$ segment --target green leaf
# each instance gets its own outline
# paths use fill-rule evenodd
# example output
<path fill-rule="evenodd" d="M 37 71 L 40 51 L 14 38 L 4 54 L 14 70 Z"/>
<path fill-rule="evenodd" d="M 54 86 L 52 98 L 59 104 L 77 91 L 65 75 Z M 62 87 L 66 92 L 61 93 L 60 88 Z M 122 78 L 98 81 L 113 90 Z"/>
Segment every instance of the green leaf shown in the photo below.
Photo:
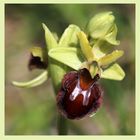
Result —
<path fill-rule="evenodd" d="M 109 31 L 112 27 L 114 23 L 115 18 L 114 17 L 112 14 L 112 12 L 108 11 L 110 12 L 106 12 L 100 13 L 94 16 L 89 22 L 87 28 L 89 35 L 94 39 L 103 38 Z"/>
<path fill-rule="evenodd" d="M 81 32 L 78 33 L 78 37 L 80 42 L 81 49 L 84 55 L 88 61 L 93 61 L 94 60 L 94 56 L 92 52 L 92 48 L 89 43 L 85 33 L 81 31 Z"/>
<path fill-rule="evenodd" d="M 44 72 L 34 79 L 30 81 L 26 82 L 19 82 L 13 81 L 12 84 L 18 87 L 24 88 L 28 88 L 35 87 L 42 84 L 43 83 L 48 79 L 48 73 L 49 72 L 45 71 Z"/>
<path fill-rule="evenodd" d="M 47 48 L 48 51 L 53 48 L 57 47 L 57 42 L 54 36 L 50 31 L 47 26 L 43 23 L 42 24 L 42 25 L 45 31 L 45 37 Z"/>
<path fill-rule="evenodd" d="M 125 73 L 121 67 L 120 68 L 119 64 L 116 63 L 114 64 L 105 70 L 101 72 L 101 78 L 109 79 L 114 80 L 123 80 L 124 76 L 125 78 Z"/>
<path fill-rule="evenodd" d="M 109 34 L 106 35 L 104 39 L 109 43 L 113 45 L 119 45 L 120 43 L 120 41 L 116 40 L 117 32 L 117 28 L 116 24 L 115 24 L 112 30 Z"/>
<path fill-rule="evenodd" d="M 104 56 L 98 60 L 99 67 L 100 66 L 108 65 L 114 62 L 124 54 L 124 52 L 120 50 L 116 50 L 114 51 L 110 54 Z"/>
<path fill-rule="evenodd" d="M 72 47 L 60 47 L 52 49 L 51 49 L 48 54 L 50 57 L 70 67 L 76 70 L 78 70 L 81 66 L 82 62 L 84 61 L 83 57 L 81 55 L 80 49 Z"/>
<path fill-rule="evenodd" d="M 78 26 L 74 25 L 70 24 L 72 25 L 67 26 L 69 27 L 65 29 L 64 34 L 63 32 L 61 39 L 60 37 L 59 45 L 61 48 L 61 46 L 65 47 L 72 46 L 77 46 L 78 42 L 77 33 L 80 32 L 80 28 Z"/>

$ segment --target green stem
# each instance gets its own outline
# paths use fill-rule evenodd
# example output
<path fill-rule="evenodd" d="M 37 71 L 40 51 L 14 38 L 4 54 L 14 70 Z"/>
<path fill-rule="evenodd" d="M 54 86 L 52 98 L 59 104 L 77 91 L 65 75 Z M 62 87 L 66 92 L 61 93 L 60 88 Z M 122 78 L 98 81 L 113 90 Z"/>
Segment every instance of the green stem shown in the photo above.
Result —
<path fill-rule="evenodd" d="M 58 131 L 58 134 L 61 135 L 67 135 L 67 130 L 68 132 L 67 126 L 68 128 L 67 123 L 66 117 L 65 119 L 61 114 L 58 114 L 58 123 L 57 121 L 58 125 L 57 123 L 58 129 L 57 127 Z"/>
<path fill-rule="evenodd" d="M 55 94 L 57 95 L 61 85 L 60 86 L 63 77 L 65 73 L 64 69 L 61 69 L 64 67 L 60 67 L 61 63 L 60 65 L 55 65 L 54 60 L 50 59 L 50 63 L 51 62 L 49 67 L 49 71 L 51 76 L 51 78 L 53 85 Z M 67 122 L 65 118 L 60 114 L 58 114 L 57 119 L 57 124 L 58 134 L 61 135 L 67 135 Z"/>
<path fill-rule="evenodd" d="M 56 95 L 58 94 L 61 84 L 63 77 L 66 72 L 64 65 L 50 58 L 48 59 L 49 63 L 49 74 L 51 77 L 52 82 L 55 94 Z M 43 24 L 43 27 L 45 31 L 45 38 L 48 52 L 53 48 L 58 47 L 57 41 L 56 41 L 54 37 L 45 24 Z M 59 114 L 58 115 L 57 125 L 58 130 L 58 134 L 60 135 L 64 134 L 63 135 L 65 134 L 66 136 L 67 132 L 67 123 L 65 118 Z"/>

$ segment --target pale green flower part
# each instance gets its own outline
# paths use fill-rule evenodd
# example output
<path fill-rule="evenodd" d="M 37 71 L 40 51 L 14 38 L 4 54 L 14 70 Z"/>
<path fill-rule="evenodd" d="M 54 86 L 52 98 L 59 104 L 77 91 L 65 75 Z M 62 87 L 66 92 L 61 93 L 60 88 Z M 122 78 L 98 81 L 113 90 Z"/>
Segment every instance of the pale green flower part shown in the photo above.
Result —
<path fill-rule="evenodd" d="M 79 69 L 82 65 L 82 64 L 84 61 L 84 59 L 80 53 L 80 49 L 72 47 L 60 47 L 52 49 L 51 49 L 48 54 L 49 56 L 50 57 L 70 67 L 76 70 L 80 70 Z"/>
<path fill-rule="evenodd" d="M 48 79 L 48 71 L 45 71 L 37 77 L 30 81 L 26 82 L 19 82 L 13 81 L 12 84 L 18 87 L 27 88 L 35 87 L 42 84 L 43 83 Z"/>
<path fill-rule="evenodd" d="M 81 49 L 84 55 L 88 61 L 93 61 L 94 59 L 94 54 L 92 52 L 92 47 L 91 47 L 86 35 L 83 31 L 82 31 L 78 33 L 78 37 L 80 44 Z"/>
<path fill-rule="evenodd" d="M 112 65 L 107 69 L 102 72 L 101 73 L 101 77 L 105 79 L 118 80 L 118 81 L 123 80 L 124 76 L 125 78 L 125 73 L 122 68 L 121 68 L 119 64 L 116 63 Z"/>
<path fill-rule="evenodd" d="M 117 50 L 113 51 L 113 52 L 102 57 L 98 60 L 99 67 L 100 66 L 108 65 L 114 62 L 124 54 L 124 52 L 120 50 Z"/>
<path fill-rule="evenodd" d="M 59 41 L 58 46 L 61 47 L 68 47 L 77 46 L 78 44 L 78 42 L 77 33 L 80 32 L 80 28 L 77 26 L 73 24 L 70 25 L 66 28 Z"/>
<path fill-rule="evenodd" d="M 89 22 L 87 26 L 87 31 L 90 37 L 95 40 L 99 39 L 101 40 L 105 40 L 113 45 L 119 45 L 119 41 L 116 40 L 117 31 L 117 27 L 115 23 L 115 17 L 113 16 L 111 11 L 107 12 L 100 13 L 94 16 Z"/>
<path fill-rule="evenodd" d="M 111 32 L 106 35 L 104 40 L 105 40 L 109 43 L 113 45 L 119 45 L 120 43 L 120 41 L 116 40 L 117 32 L 118 30 L 116 24 L 114 24 L 111 31 L 109 31 Z"/>

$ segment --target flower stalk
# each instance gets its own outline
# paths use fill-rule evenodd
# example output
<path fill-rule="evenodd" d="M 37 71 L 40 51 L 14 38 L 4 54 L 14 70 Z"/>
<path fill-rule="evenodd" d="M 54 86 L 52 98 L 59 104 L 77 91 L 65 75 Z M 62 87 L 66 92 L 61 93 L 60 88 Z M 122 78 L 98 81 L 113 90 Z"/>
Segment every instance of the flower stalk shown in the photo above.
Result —
<path fill-rule="evenodd" d="M 49 56 L 48 61 L 49 65 L 48 70 L 49 70 L 49 74 L 51 77 L 52 82 L 54 91 L 55 93 L 56 96 L 60 87 L 61 81 L 63 77 L 66 72 L 64 68 L 64 65 L 61 63 L 57 62 L 51 58 Z M 57 47 L 58 45 L 55 39 L 52 35 L 51 33 L 45 24 L 43 24 L 43 27 L 45 31 L 45 37 L 47 49 L 48 52 L 53 48 Z M 61 135 L 66 135 L 67 133 L 67 123 L 66 118 L 65 118 L 60 114 L 58 114 L 57 119 L 57 124 L 58 134 Z"/>
<path fill-rule="evenodd" d="M 57 120 L 57 125 L 58 135 L 67 135 L 68 133 L 68 123 L 66 118 L 64 118 L 60 113 L 56 116 L 58 117 Z"/>

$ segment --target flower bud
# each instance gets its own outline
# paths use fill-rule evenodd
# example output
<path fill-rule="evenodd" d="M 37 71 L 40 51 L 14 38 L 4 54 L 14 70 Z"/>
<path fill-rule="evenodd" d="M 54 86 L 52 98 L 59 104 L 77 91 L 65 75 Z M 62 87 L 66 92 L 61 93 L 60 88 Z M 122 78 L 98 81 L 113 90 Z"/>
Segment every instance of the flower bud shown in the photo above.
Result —
<path fill-rule="evenodd" d="M 102 101 L 102 91 L 97 81 L 99 79 L 99 75 L 97 74 L 92 80 L 92 78 L 89 72 L 86 68 L 85 68 L 78 71 L 74 71 L 67 73 L 64 77 L 62 81 L 62 85 L 60 91 L 58 92 L 57 99 L 57 104 L 60 111 L 63 115 L 70 119 L 79 119 L 83 117 L 92 113 L 95 113 L 100 106 Z"/>
<path fill-rule="evenodd" d="M 87 28 L 89 35 L 94 39 L 104 38 L 104 36 L 108 34 L 111 30 L 114 24 L 114 19 L 115 21 L 114 15 L 113 17 L 112 12 L 102 12 L 104 13 L 100 13 L 94 16 L 89 22 Z"/>

